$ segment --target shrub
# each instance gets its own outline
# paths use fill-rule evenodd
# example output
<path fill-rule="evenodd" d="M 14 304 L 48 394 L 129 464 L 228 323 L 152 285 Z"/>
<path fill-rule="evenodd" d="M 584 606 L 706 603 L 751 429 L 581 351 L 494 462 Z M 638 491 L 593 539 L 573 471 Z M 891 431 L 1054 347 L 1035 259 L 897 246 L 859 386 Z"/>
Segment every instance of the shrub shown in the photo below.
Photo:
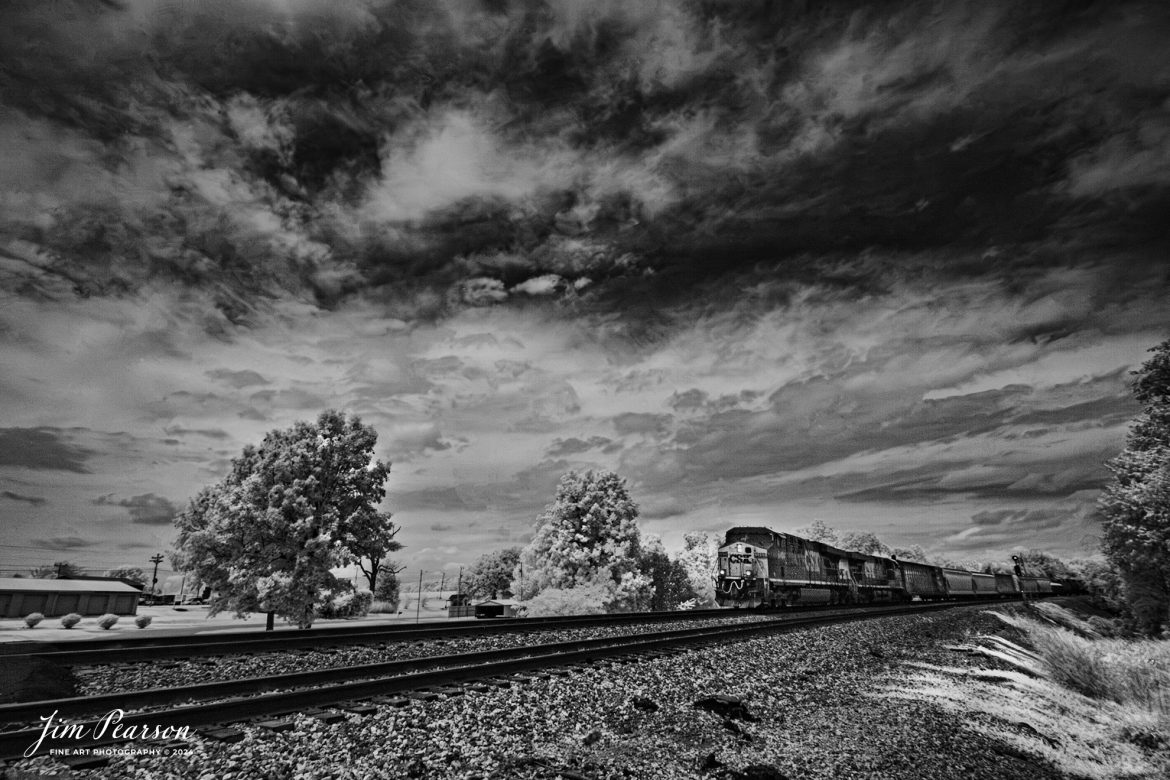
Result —
<path fill-rule="evenodd" d="M 319 617 L 326 619 L 348 618 L 363 616 L 368 614 L 374 596 L 368 591 L 361 590 L 342 593 L 323 605 L 319 612 Z"/>
<path fill-rule="evenodd" d="M 24 621 L 29 629 L 33 628 L 44 619 L 44 614 L 37 612 L 28 614 L 24 619 Z"/>
<path fill-rule="evenodd" d="M 61 618 L 61 624 L 63 628 L 70 629 L 81 622 L 82 616 L 76 613 L 70 613 Z"/>
<path fill-rule="evenodd" d="M 599 614 L 606 614 L 605 601 L 609 591 L 602 586 L 593 585 L 569 589 L 545 589 L 527 602 L 528 614 L 539 617 L 552 616 Z"/>
<path fill-rule="evenodd" d="M 152 617 L 148 615 L 140 615 L 135 618 L 135 622 L 136 626 L 140 629 L 146 628 L 152 621 Z"/>
<path fill-rule="evenodd" d="M 368 611 L 369 614 L 396 614 L 398 610 L 398 604 L 392 601 L 380 600 L 373 600 Z"/>
<path fill-rule="evenodd" d="M 118 622 L 118 616 L 113 614 L 108 613 L 98 618 L 98 624 L 103 630 L 108 630 Z"/>

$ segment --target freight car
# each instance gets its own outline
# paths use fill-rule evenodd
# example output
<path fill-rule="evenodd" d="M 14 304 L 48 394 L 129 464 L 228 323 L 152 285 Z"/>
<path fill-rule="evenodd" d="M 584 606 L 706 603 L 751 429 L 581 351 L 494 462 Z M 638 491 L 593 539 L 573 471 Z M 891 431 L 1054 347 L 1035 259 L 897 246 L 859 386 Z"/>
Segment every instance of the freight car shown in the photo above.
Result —
<path fill-rule="evenodd" d="M 1009 597 L 1052 592 L 1051 584 L 1044 578 L 962 571 L 839 549 L 826 544 L 761 527 L 734 527 L 729 530 L 718 552 L 718 570 L 715 574 L 716 601 L 722 607 L 744 608 L 789 606 L 799 604 L 835 604 L 966 598 Z"/>

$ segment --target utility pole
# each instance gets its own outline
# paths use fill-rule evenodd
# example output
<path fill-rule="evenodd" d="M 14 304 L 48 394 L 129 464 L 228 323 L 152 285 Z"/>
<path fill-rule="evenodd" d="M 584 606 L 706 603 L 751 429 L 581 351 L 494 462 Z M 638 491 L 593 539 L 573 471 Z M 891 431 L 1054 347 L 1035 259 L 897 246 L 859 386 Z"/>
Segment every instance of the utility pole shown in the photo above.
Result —
<path fill-rule="evenodd" d="M 461 585 L 463 568 L 461 565 L 459 572 L 458 582 L 457 589 L 457 593 L 460 594 L 462 593 Z"/>
<path fill-rule="evenodd" d="M 445 582 L 445 571 L 442 573 L 440 586 L 439 591 L 439 596 L 441 600 L 442 594 L 444 590 Z"/>
<path fill-rule="evenodd" d="M 149 559 L 154 565 L 154 567 L 151 590 L 152 600 L 157 594 L 157 573 L 159 564 L 164 560 L 164 556 L 161 554 L 156 554 Z"/>
<path fill-rule="evenodd" d="M 419 621 L 419 615 L 421 607 L 422 594 L 423 576 L 424 571 L 420 569 L 420 573 L 418 591 L 416 601 L 416 625 Z"/>

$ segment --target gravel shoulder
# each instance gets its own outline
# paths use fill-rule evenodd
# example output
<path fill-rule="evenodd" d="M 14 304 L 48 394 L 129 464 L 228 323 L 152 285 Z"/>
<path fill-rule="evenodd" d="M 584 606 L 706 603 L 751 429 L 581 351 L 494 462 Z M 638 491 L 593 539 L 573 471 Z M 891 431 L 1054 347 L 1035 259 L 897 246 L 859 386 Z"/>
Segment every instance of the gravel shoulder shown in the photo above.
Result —
<path fill-rule="evenodd" d="M 296 715 L 296 730 L 276 734 L 249 725 L 245 739 L 233 745 L 195 738 L 189 755 L 113 757 L 106 768 L 73 772 L 74 777 L 115 778 L 429 778 L 603 778 L 979 778 L 1044 780 L 1068 777 L 1037 756 L 1015 750 L 976 731 L 974 723 L 926 703 L 883 697 L 880 690 L 903 673 L 907 662 L 988 667 L 995 662 L 948 651 L 943 647 L 1001 627 L 982 607 L 961 607 L 931 615 L 881 618 L 825 628 L 806 629 L 662 658 L 427 702 L 416 701 L 402 709 L 381 706 L 375 714 L 327 725 L 306 715 Z M 47 757 L 20 762 L 10 769 L 26 777 L 63 771 L 56 761 Z M 744 706 L 718 712 L 696 707 L 695 702 L 714 696 L 738 697 Z"/>

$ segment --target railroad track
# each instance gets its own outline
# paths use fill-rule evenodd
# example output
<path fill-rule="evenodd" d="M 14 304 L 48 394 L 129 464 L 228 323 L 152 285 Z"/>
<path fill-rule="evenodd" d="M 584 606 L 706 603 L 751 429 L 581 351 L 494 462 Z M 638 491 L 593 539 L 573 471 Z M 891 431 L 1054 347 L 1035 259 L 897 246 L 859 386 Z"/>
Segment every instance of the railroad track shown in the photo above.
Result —
<path fill-rule="evenodd" d="M 33 641 L 0 643 L 0 663 L 7 656 L 37 657 L 64 665 L 115 663 L 173 658 L 271 652 L 300 648 L 373 644 L 388 641 L 413 641 L 525 631 L 538 631 L 612 624 L 670 622 L 739 617 L 750 613 L 734 610 L 706 610 L 677 611 L 469 621 L 440 625 L 397 624 L 393 625 L 359 626 L 305 630 L 257 631 L 158 637 L 124 637 L 66 642 L 37 642 Z"/>
<path fill-rule="evenodd" d="M 53 713 L 57 719 L 71 719 L 87 737 L 71 738 L 60 745 L 78 749 L 126 741 L 98 736 L 101 716 L 113 710 L 137 709 L 122 716 L 120 728 L 147 729 L 188 726 L 211 738 L 227 738 L 243 732 L 224 725 L 263 718 L 261 725 L 274 730 L 292 729 L 292 722 L 279 716 L 306 711 L 324 719 L 345 717 L 342 713 L 321 710 L 331 706 L 369 715 L 376 707 L 356 703 L 372 699 L 379 704 L 404 707 L 413 698 L 430 698 L 461 693 L 464 685 L 511 685 L 548 674 L 567 674 L 566 666 L 638 659 L 648 654 L 671 652 L 690 645 L 735 641 L 760 634 L 873 617 L 931 612 L 973 602 L 923 604 L 809 614 L 792 614 L 750 623 L 575 641 L 328 669 L 275 676 L 171 688 L 0 705 L 0 723 L 10 724 L 0 735 L 0 758 L 17 758 L 40 739 L 44 731 L 42 720 Z M 45 739 L 40 750 L 46 751 L 56 745 Z"/>
<path fill-rule="evenodd" d="M 108 664 L 190 657 L 240 655 L 316 647 L 375 644 L 387 641 L 420 641 L 513 632 L 533 632 L 593 626 L 741 618 L 746 615 L 773 614 L 744 610 L 711 609 L 701 610 L 632 613 L 462 622 L 451 625 L 418 625 L 360 626 L 300 631 L 255 631 L 208 635 L 103 639 L 74 642 L 34 642 L 0 643 L 0 663 L 8 656 L 36 657 L 66 666 Z M 823 611 L 823 606 L 789 608 L 779 615 Z M 871 609 L 889 605 L 865 605 L 854 609 Z"/>

